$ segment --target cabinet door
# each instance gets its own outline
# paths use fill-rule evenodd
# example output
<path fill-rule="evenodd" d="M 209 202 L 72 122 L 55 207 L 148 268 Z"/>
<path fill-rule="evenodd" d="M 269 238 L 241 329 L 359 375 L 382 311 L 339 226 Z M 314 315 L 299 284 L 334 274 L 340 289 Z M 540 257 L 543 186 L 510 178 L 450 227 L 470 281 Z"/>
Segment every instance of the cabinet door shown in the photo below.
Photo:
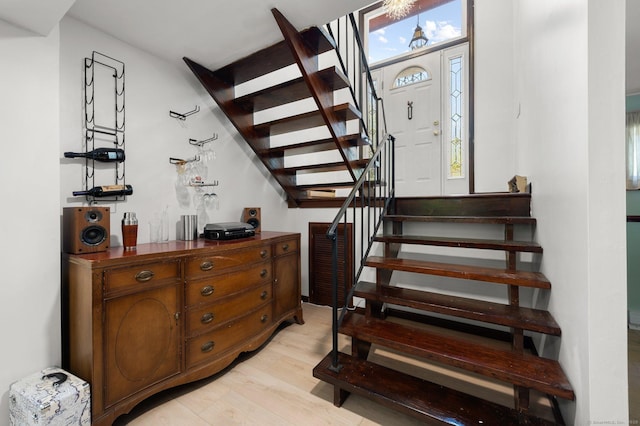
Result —
<path fill-rule="evenodd" d="M 171 285 L 112 299 L 105 301 L 104 333 L 105 339 L 105 408 L 134 393 L 180 372 L 180 331 L 179 327 L 180 285 Z"/>
<path fill-rule="evenodd" d="M 295 311 L 299 306 L 301 302 L 300 289 L 299 254 L 297 252 L 275 258 L 274 301 L 274 320 L 280 319 L 283 315 Z"/>

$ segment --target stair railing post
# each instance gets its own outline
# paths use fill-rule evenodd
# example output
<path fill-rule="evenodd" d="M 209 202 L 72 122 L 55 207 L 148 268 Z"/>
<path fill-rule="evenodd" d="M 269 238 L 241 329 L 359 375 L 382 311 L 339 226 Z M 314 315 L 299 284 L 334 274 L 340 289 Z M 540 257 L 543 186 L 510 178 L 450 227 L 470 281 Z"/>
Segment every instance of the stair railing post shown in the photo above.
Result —
<path fill-rule="evenodd" d="M 337 232 L 327 236 L 331 239 L 332 251 L 332 362 L 329 369 L 336 372 L 340 371 L 342 367 L 339 363 L 338 356 L 338 251 Z"/>

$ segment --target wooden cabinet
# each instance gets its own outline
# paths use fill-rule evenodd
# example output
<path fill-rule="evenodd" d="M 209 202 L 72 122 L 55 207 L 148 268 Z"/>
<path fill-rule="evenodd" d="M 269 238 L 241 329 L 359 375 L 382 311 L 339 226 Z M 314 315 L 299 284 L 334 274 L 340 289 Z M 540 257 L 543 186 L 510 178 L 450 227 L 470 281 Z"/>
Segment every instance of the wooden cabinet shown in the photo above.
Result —
<path fill-rule="evenodd" d="M 299 234 L 263 232 L 257 236 L 240 240 L 219 242 L 202 240 L 139 245 L 135 251 L 125 251 L 120 247 L 105 252 L 82 255 L 64 255 L 64 342 L 63 359 L 66 369 L 91 383 L 93 424 L 110 424 L 120 415 L 128 412 L 140 401 L 164 389 L 210 376 L 225 368 L 242 352 L 255 350 L 267 340 L 281 322 L 291 319 L 303 324 L 301 308 Z"/>

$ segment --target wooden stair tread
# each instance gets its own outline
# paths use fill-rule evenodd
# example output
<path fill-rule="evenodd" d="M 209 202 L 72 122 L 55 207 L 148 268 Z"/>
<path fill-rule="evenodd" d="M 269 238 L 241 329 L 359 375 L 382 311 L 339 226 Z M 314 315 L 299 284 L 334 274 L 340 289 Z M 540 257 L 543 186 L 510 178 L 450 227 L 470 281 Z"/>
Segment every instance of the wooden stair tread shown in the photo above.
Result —
<path fill-rule="evenodd" d="M 245 110 L 255 112 L 286 104 L 311 97 L 311 94 L 306 83 L 302 77 L 284 82 L 238 98 L 234 101 Z M 329 87 L 333 90 L 338 90 L 349 86 L 348 78 L 336 67 L 321 70 L 318 73 L 319 77 L 326 82 Z"/>
<path fill-rule="evenodd" d="M 525 216 L 438 216 L 406 215 L 385 215 L 385 220 L 394 221 L 434 222 L 449 223 L 474 223 L 497 224 L 536 224 L 536 218 Z"/>
<path fill-rule="evenodd" d="M 299 172 L 303 173 L 316 172 L 321 172 L 342 171 L 347 169 L 347 165 L 343 162 L 333 162 L 329 163 L 314 164 L 284 168 L 279 172 L 291 174 L 295 174 Z M 360 169 L 365 168 L 368 162 L 368 159 L 361 160 L 350 161 L 352 169 Z"/>
<path fill-rule="evenodd" d="M 525 241 L 492 240 L 482 239 L 436 237 L 417 235 L 384 235 L 375 237 L 375 241 L 386 243 L 407 244 L 416 244 L 438 246 L 468 248 L 498 250 L 521 252 L 543 253 L 542 247 L 535 242 Z"/>
<path fill-rule="evenodd" d="M 485 345 L 430 332 L 412 327 L 373 318 L 368 319 L 363 315 L 350 312 L 345 316 L 339 332 L 358 339 L 390 348 L 476 373 L 566 399 L 572 400 L 576 397 L 568 380 L 557 361 L 535 356 L 531 354 L 493 348 Z"/>
<path fill-rule="evenodd" d="M 283 40 L 274 45 L 270 46 L 215 71 L 216 76 L 221 79 L 232 85 L 237 85 L 285 67 L 294 64 L 295 60 L 287 43 Z M 325 31 L 317 27 L 311 27 L 299 33 L 309 47 L 318 54 L 326 52 L 335 48 L 332 38 L 327 35 Z"/>
<path fill-rule="evenodd" d="M 527 217 L 531 216 L 531 193 L 519 193 L 495 192 L 493 193 L 479 193 L 463 195 L 448 195 L 421 197 L 400 197 L 396 198 L 392 212 L 399 215 L 449 216 L 518 216 Z"/>
<path fill-rule="evenodd" d="M 551 285 L 544 275 L 538 272 L 518 271 L 496 268 L 473 266 L 408 259 L 373 256 L 366 259 L 366 266 L 382 269 L 394 270 L 440 276 L 503 284 L 546 289 L 550 289 Z"/>
<path fill-rule="evenodd" d="M 345 181 L 347 182 L 339 182 L 323 183 L 315 184 L 299 185 L 295 188 L 302 191 L 318 189 L 323 190 L 321 189 L 343 188 L 352 187 L 354 184 L 354 182 Z"/>
<path fill-rule="evenodd" d="M 266 156 L 282 156 L 285 152 L 289 155 L 300 155 L 332 150 L 337 149 L 337 145 L 333 138 L 325 138 L 327 139 L 309 141 L 305 142 L 271 148 L 263 152 L 261 155 Z M 369 141 L 361 137 L 361 134 L 351 134 L 339 138 L 339 143 L 346 148 L 370 145 Z"/>
<path fill-rule="evenodd" d="M 561 329 L 549 312 L 543 310 L 512 306 L 503 304 L 429 292 L 398 287 L 383 286 L 378 293 L 375 283 L 363 281 L 357 284 L 354 295 L 370 300 L 404 306 L 447 315 L 527 330 L 558 336 L 561 336 Z"/>
<path fill-rule="evenodd" d="M 454 425 L 484 424 L 489 425 L 512 425 L 516 424 L 537 425 L 551 425 L 555 423 L 524 414 L 510 408 L 481 399 L 380 365 L 339 352 L 338 361 L 342 368 L 337 372 L 329 368 L 332 364 L 332 353 L 326 355 L 313 370 L 313 376 L 317 378 L 347 391 L 373 400 L 380 404 L 404 413 L 425 422 L 436 422 Z"/>
<path fill-rule="evenodd" d="M 285 133 L 317 127 L 324 126 L 325 124 L 323 117 L 320 111 L 316 110 L 259 124 L 254 127 L 256 132 L 265 136 L 271 135 L 272 136 Z M 344 103 L 333 107 L 333 112 L 340 117 L 344 121 L 360 118 L 360 113 L 352 104 Z"/>

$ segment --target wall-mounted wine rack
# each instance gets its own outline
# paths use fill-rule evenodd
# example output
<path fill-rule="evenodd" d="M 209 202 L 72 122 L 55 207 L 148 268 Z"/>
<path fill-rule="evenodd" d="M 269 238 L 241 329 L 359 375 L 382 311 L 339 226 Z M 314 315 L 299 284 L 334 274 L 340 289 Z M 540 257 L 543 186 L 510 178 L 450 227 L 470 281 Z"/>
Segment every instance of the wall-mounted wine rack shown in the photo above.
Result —
<path fill-rule="evenodd" d="M 91 57 L 84 60 L 84 112 L 85 152 L 89 152 L 101 146 L 125 150 L 125 64 L 118 60 L 93 50 Z M 125 162 L 99 163 L 90 158 L 85 158 L 85 172 L 84 189 L 88 190 L 97 186 L 120 185 L 125 189 Z M 89 203 L 122 201 L 127 200 L 123 190 L 122 194 L 106 197 L 98 197 L 90 195 L 85 196 Z M 101 176 L 96 178 L 96 172 Z"/>

